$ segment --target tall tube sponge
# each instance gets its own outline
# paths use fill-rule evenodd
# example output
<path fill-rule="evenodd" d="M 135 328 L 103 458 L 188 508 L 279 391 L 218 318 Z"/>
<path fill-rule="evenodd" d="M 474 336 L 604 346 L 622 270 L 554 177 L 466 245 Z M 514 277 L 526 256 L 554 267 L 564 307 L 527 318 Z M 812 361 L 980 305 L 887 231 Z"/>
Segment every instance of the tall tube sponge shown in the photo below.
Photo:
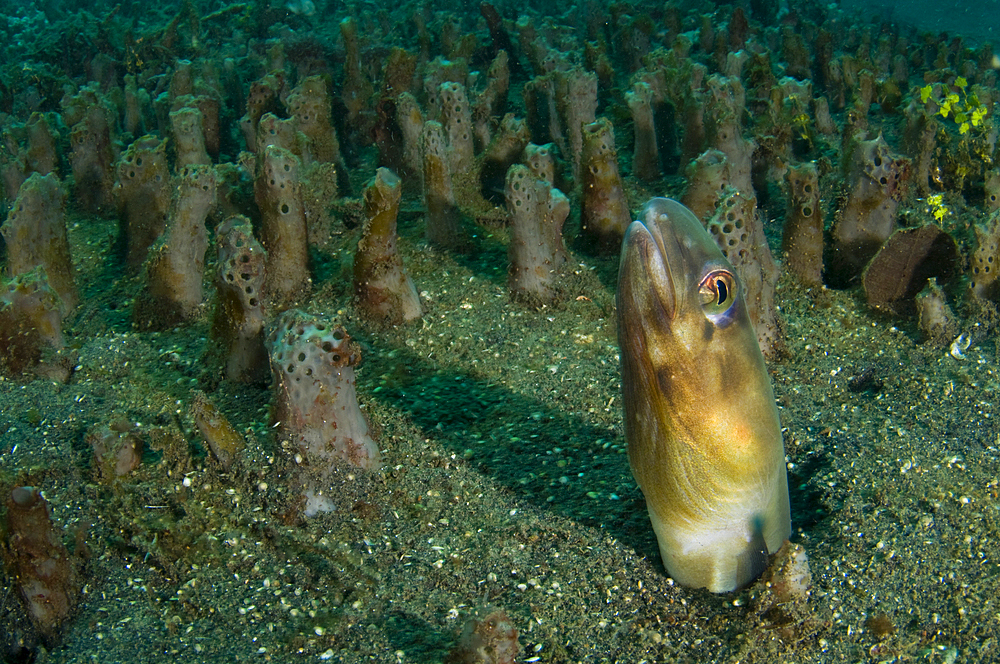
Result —
<path fill-rule="evenodd" d="M 516 164 L 508 170 L 505 189 L 505 197 L 510 220 L 511 236 L 509 248 L 510 264 L 508 282 L 512 297 L 534 304 L 550 304 L 556 299 L 556 286 L 560 270 L 568 258 L 562 236 L 562 228 L 570 209 L 568 198 L 548 182 L 540 178 L 527 166 Z"/>
<path fill-rule="evenodd" d="M 125 237 L 127 246 L 126 267 L 133 274 L 137 272 L 145 260 L 150 247 L 162 233 L 166 226 L 172 191 L 171 180 L 167 164 L 165 142 L 153 136 L 143 136 L 130 145 L 116 165 L 117 179 L 114 188 L 121 232 Z"/>
<path fill-rule="evenodd" d="M 264 342 L 264 335 L 266 294 L 264 289 L 267 253 L 254 236 L 250 220 L 241 214 L 229 218 L 217 226 L 215 234 L 218 254 L 216 272 L 217 299 L 212 331 L 213 338 L 221 345 L 224 356 L 224 374 L 227 379 L 239 382 L 265 383 L 268 372 L 268 360 Z"/>
<path fill-rule="evenodd" d="M 271 145 L 264 149 L 255 186 L 255 198 L 262 217 L 261 238 L 267 254 L 266 290 L 269 304 L 279 309 L 285 308 L 308 291 L 311 286 L 306 218 L 301 198 L 299 175 L 301 167 L 301 161 L 287 149 Z"/>
<path fill-rule="evenodd" d="M 64 123 L 70 127 L 70 149 L 69 160 L 73 176 L 74 188 L 74 197 L 78 204 L 89 211 L 100 212 L 111 206 L 113 199 L 112 193 L 114 182 L 113 166 L 116 159 L 116 149 L 112 139 L 116 112 L 112 109 L 112 105 L 93 85 L 84 88 L 76 95 L 65 97 L 62 102 Z"/>
<path fill-rule="evenodd" d="M 634 175 L 643 180 L 655 180 L 661 176 L 658 147 L 654 119 L 654 109 L 653 105 L 654 97 L 652 87 L 647 83 L 640 80 L 633 84 L 633 90 L 626 92 L 626 99 L 633 121 L 634 143 L 632 170 Z"/>
<path fill-rule="evenodd" d="M 12 275 L 25 273 L 38 266 L 44 267 L 49 284 L 58 294 L 61 300 L 63 315 L 67 314 L 75 308 L 78 300 L 65 223 L 65 207 L 66 197 L 58 177 L 54 174 L 44 175 L 33 173 L 21 186 L 16 199 L 0 231 L 7 245 L 7 272 Z"/>
<path fill-rule="evenodd" d="M 616 251 L 626 230 L 631 222 L 631 218 L 618 165 L 613 126 L 605 117 L 584 126 L 582 137 L 583 143 L 580 167 L 582 191 L 581 210 L 581 222 L 584 232 L 602 247 Z"/>
<path fill-rule="evenodd" d="M 133 317 L 139 327 L 145 329 L 165 329 L 192 318 L 198 313 L 203 297 L 202 283 L 208 239 L 205 223 L 216 204 L 216 176 L 213 167 L 205 165 L 186 166 L 175 179 L 176 187 L 169 214 L 167 228 L 151 249 L 145 265 L 146 289 L 137 299 Z"/>
<path fill-rule="evenodd" d="M 456 204 L 453 186 L 450 156 L 442 123 L 427 120 L 424 124 L 421 140 L 423 160 L 423 181 L 426 227 L 426 235 L 428 242 L 439 247 L 454 249 L 463 247 L 466 241 L 462 233 L 460 212 Z"/>
<path fill-rule="evenodd" d="M 402 188 L 401 179 L 388 169 L 379 167 L 375 177 L 364 188 L 364 219 L 362 233 L 354 259 L 354 302 L 366 318 L 382 323 L 396 324 L 419 319 L 422 312 L 416 288 L 406 272 L 397 248 L 397 218 Z"/>

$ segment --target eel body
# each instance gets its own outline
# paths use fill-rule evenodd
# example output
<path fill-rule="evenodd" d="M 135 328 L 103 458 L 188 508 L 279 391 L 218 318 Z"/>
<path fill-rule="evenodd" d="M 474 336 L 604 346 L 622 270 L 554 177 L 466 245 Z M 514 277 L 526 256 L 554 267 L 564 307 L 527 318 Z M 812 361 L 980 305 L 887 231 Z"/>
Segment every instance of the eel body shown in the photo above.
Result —
<path fill-rule="evenodd" d="M 766 568 L 768 553 L 775 553 L 791 532 L 785 459 L 777 408 L 756 335 L 748 317 L 739 278 L 694 213 L 672 199 L 653 198 L 627 230 L 622 249 L 617 292 L 617 316 L 622 372 L 624 422 L 631 469 L 644 495 L 666 570 L 678 583 L 719 593 L 735 590 L 751 582 Z"/>

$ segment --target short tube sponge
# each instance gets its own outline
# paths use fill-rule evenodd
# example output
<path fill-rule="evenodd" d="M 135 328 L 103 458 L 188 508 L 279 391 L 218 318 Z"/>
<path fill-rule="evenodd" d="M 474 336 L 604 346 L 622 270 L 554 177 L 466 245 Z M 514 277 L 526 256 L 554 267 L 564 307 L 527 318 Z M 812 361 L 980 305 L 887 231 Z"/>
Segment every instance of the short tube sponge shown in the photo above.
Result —
<path fill-rule="evenodd" d="M 360 349 L 342 327 L 336 327 L 294 308 L 281 315 L 269 337 L 269 349 L 274 385 L 274 421 L 279 423 L 277 430 L 279 440 L 287 441 L 296 452 L 296 460 L 303 468 L 300 480 L 306 499 L 306 514 L 329 511 L 331 502 L 321 495 L 330 483 L 330 478 L 338 466 L 368 470 L 375 470 L 381 465 L 379 449 L 371 433 L 367 419 L 359 406 L 355 386 L 355 368 L 361 359 Z"/>
<path fill-rule="evenodd" d="M 74 610 L 78 600 L 80 580 L 75 561 L 62 542 L 61 534 L 52 523 L 47 502 L 37 488 L 29 486 L 15 486 L 6 499 L 6 550 L 11 573 L 33 623 L 50 646 L 57 642 L 64 623 Z"/>
<path fill-rule="evenodd" d="M 785 176 L 788 184 L 788 203 L 783 233 L 782 246 L 789 269 L 804 284 L 811 287 L 822 286 L 823 255 L 823 216 L 820 201 L 818 168 L 814 163 L 789 165 Z"/>

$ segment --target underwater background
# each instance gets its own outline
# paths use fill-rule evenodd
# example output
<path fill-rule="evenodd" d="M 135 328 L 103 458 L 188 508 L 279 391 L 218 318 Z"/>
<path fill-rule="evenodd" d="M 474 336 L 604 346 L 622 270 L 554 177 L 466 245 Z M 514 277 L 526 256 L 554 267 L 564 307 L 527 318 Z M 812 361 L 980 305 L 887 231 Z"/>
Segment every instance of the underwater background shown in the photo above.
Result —
<path fill-rule="evenodd" d="M 995 3 L 757 2 L 554 3 L 372 2 L 0 2 L 0 175 L 4 216 L 0 350 L 0 658 L 5 662 L 311 661 L 362 662 L 991 662 L 1000 646 L 1000 430 L 997 423 L 1000 236 Z M 727 242 L 748 286 L 781 418 L 791 502 L 792 538 L 809 559 L 775 560 L 763 577 L 733 594 L 687 589 L 668 579 L 626 454 L 614 304 L 623 213 L 630 220 L 654 195 L 681 199 Z M 335 441 L 349 427 L 372 445 L 307 447 L 310 407 L 301 409 L 288 356 L 321 347 L 340 345 L 330 395 L 356 395 L 339 426 L 324 414 L 315 426 Z M 548 202 L 533 220 L 562 215 L 542 263 L 521 264 L 512 171 Z M 720 213 L 735 208 L 750 232 L 732 235 Z M 382 267 L 359 278 L 365 260 Z M 264 284 L 263 303 L 246 289 Z"/>

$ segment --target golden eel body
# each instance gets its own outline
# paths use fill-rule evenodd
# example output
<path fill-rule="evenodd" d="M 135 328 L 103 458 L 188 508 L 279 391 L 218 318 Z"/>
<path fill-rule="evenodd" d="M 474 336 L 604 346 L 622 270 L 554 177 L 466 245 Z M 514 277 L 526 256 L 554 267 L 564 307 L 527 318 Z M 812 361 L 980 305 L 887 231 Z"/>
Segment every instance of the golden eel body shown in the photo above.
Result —
<path fill-rule="evenodd" d="M 791 532 L 786 470 L 778 413 L 756 334 L 748 318 L 740 281 L 710 235 L 690 210 L 672 199 L 653 198 L 627 230 L 622 249 L 617 292 L 617 314 L 622 373 L 625 432 L 632 472 L 643 492 L 666 570 L 678 583 L 719 593 L 735 590 L 754 580 L 766 567 L 768 553 L 775 553 Z"/>

